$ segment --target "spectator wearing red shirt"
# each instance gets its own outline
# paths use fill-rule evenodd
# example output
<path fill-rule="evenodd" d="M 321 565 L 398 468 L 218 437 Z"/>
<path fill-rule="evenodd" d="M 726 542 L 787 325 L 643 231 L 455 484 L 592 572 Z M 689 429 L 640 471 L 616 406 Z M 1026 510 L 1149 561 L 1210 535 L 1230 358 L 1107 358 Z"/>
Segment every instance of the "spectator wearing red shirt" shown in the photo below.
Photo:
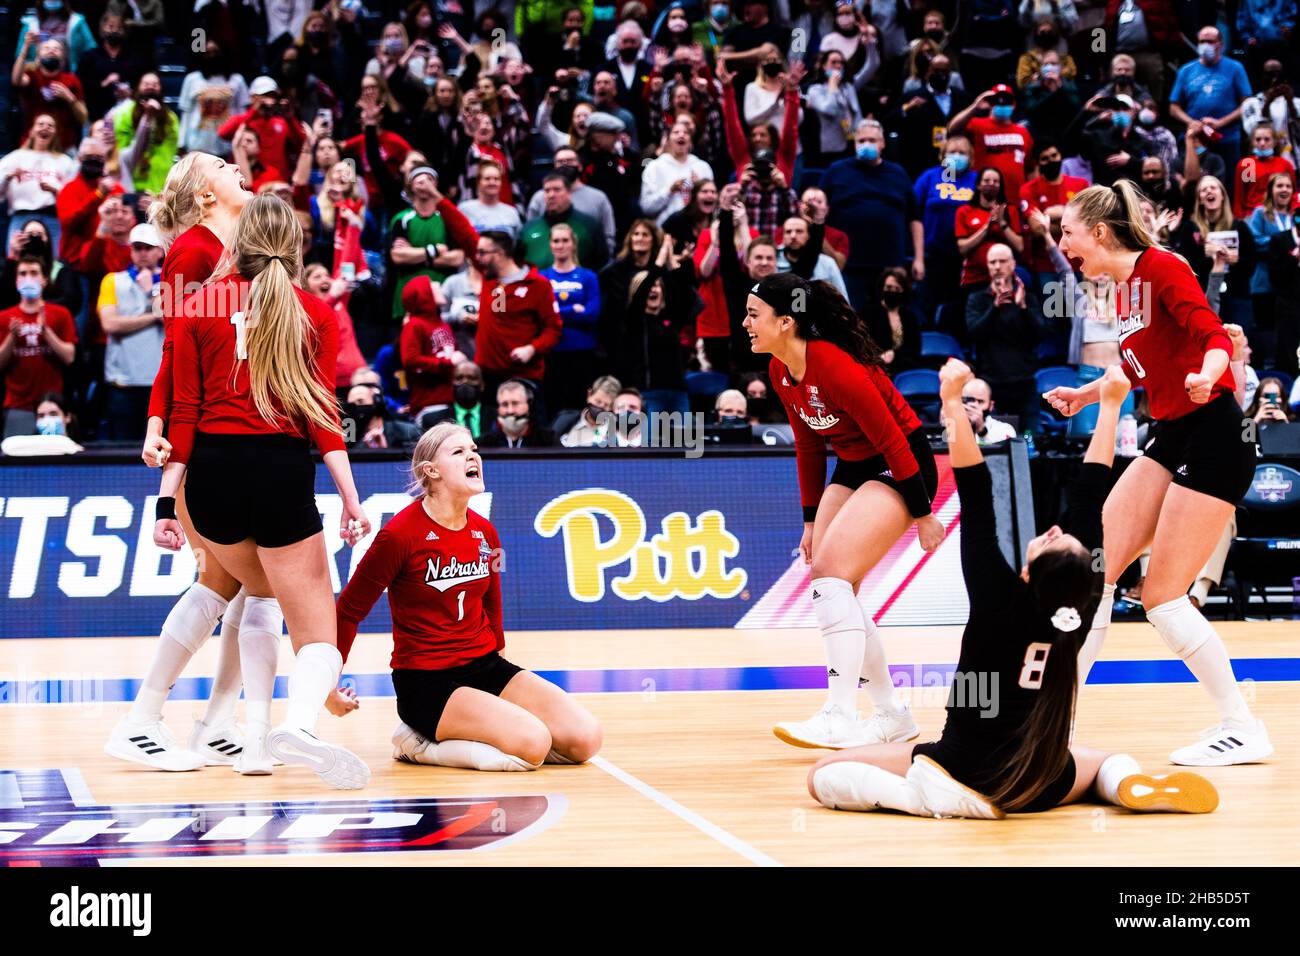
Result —
<path fill-rule="evenodd" d="M 344 158 L 353 160 L 363 175 L 371 206 L 380 210 L 385 209 L 384 192 L 373 168 L 373 152 L 367 149 L 366 136 L 362 133 L 341 143 L 341 153 Z M 412 149 L 410 143 L 398 134 L 376 127 L 376 133 L 378 157 L 391 179 L 403 181 L 402 164 Z M 417 165 L 427 165 L 423 160 Z M 393 214 L 399 210 L 392 209 Z"/>
<path fill-rule="evenodd" d="M 977 182 L 976 192 L 968 204 L 958 208 L 954 224 L 954 231 L 959 251 L 964 258 L 961 282 L 963 290 L 987 284 L 989 278 L 986 261 L 989 248 L 996 243 L 1006 243 L 1018 257 L 1023 253 L 1025 241 L 1020 229 L 1020 214 L 1017 206 L 1008 204 L 1001 173 L 997 168 L 989 167 L 981 170 Z"/>
<path fill-rule="evenodd" d="M 402 303 L 407 315 L 400 336 L 400 353 L 410 395 L 411 417 L 418 422 L 426 411 L 440 411 L 450 405 L 453 398 L 452 374 L 456 366 L 468 360 L 457 348 L 454 331 L 442 318 L 440 305 L 431 279 L 424 274 L 410 280 L 402 291 Z"/>
<path fill-rule="evenodd" d="M 99 230 L 99 208 L 108 196 L 124 193 L 121 186 L 113 177 L 103 174 L 107 153 L 103 144 L 97 139 L 85 138 L 77 149 L 80 162 L 79 175 L 63 186 L 56 199 L 56 209 L 59 219 L 61 232 L 59 257 L 67 267 L 81 271 L 83 252 Z"/>
<path fill-rule="evenodd" d="M 1254 210 L 1264 205 L 1267 194 L 1269 180 L 1275 174 L 1281 173 L 1290 176 L 1294 187 L 1296 180 L 1295 169 L 1289 161 L 1277 155 L 1277 134 L 1269 124 L 1259 124 L 1252 134 L 1253 155 L 1245 157 L 1238 162 L 1235 173 L 1234 182 L 1233 213 L 1236 219 L 1248 219 Z"/>
<path fill-rule="evenodd" d="M 264 162 L 260 138 L 255 129 L 245 126 L 236 132 L 231 148 L 232 159 L 243 175 L 250 192 L 257 194 L 265 183 L 285 181 L 289 178 L 286 171 L 268 165 Z"/>
<path fill-rule="evenodd" d="M 250 199 L 239 218 L 233 242 L 235 274 L 203 287 L 175 320 L 174 401 L 171 421 L 173 452 L 163 471 L 153 542 L 178 551 L 185 536 L 175 516 L 175 494 L 185 480 L 185 504 L 193 525 L 223 566 L 236 570 L 246 588 L 240 643 L 264 636 L 273 648 L 285 623 L 290 629 L 296 656 L 283 723 L 269 729 L 272 680 L 254 692 L 246 682 L 248 733 L 241 756 L 247 765 L 250 748 L 258 754 L 261 772 L 270 773 L 274 759 L 308 766 L 329 786 L 346 790 L 363 787 L 370 777 L 366 764 L 348 750 L 323 741 L 313 733 L 323 704 L 337 685 L 342 660 L 337 649 L 333 590 L 325 563 L 326 545 L 315 497 L 311 443 L 318 447 L 342 500 L 338 535 L 352 546 L 371 530 L 351 475 L 334 388 L 339 329 L 331 308 L 293 284 L 301 269 L 301 230 L 292 207 L 272 195 Z"/>
<path fill-rule="evenodd" d="M 476 336 L 476 360 L 483 372 L 487 395 L 495 395 L 497 386 L 511 378 L 526 379 L 538 386 L 533 408 L 537 417 L 545 414 L 535 406 L 541 403 L 540 386 L 545 371 L 544 356 L 560 341 L 562 324 L 550 282 L 534 268 L 516 262 L 513 239 L 504 233 L 488 232 L 478 237 L 474 261 L 484 276 L 480 299 L 478 330 Z"/>
<path fill-rule="evenodd" d="M 992 166 L 1001 171 L 1006 195 L 1018 199 L 1032 154 L 1033 140 L 1028 129 L 1012 121 L 1016 105 L 1014 92 L 1006 84 L 998 84 L 983 94 L 976 102 L 953 118 L 947 130 L 949 136 L 964 131 L 974 146 L 974 167 L 981 168 Z M 987 110 L 991 115 L 975 115 Z"/>
<path fill-rule="evenodd" d="M 353 373 L 367 365 L 356 339 L 354 324 L 348 309 L 351 292 L 349 282 L 341 278 L 333 278 L 328 267 L 318 263 L 305 267 L 302 288 L 319 298 L 333 309 L 339 326 L 339 345 L 335 379 L 335 388 L 342 394 L 351 386 Z"/>
<path fill-rule="evenodd" d="M 1056 278 L 1047 247 L 1051 237 L 1036 231 L 1028 214 L 1032 210 L 1039 210 L 1058 219 L 1066 203 L 1090 184 L 1080 177 L 1067 176 L 1062 173 L 1063 156 L 1058 145 L 1050 139 L 1042 139 L 1034 145 L 1033 152 L 1039 174 L 1020 188 L 1017 211 L 1026 229 L 1027 250 L 1025 260 L 1038 279 L 1040 295 L 1043 290 L 1043 284 Z"/>
<path fill-rule="evenodd" d="M 280 171 L 275 179 L 288 181 L 299 151 L 305 142 L 306 134 L 303 126 L 293 115 L 286 115 L 281 106 L 278 85 L 269 76 L 255 78 L 249 89 L 254 106 L 247 112 L 230 118 L 217 132 L 225 140 L 232 140 L 243 126 L 256 133 L 260 144 L 260 158 L 267 168 Z"/>
<path fill-rule="evenodd" d="M 77 334 L 72 315 L 64 308 L 44 301 L 43 294 L 48 282 L 43 260 L 37 256 L 20 256 L 16 272 L 16 286 L 21 298 L 19 304 L 0 312 L 0 371 L 4 371 L 5 391 L 5 435 L 35 433 L 35 412 L 44 394 L 63 391 L 63 371 L 74 359 Z"/>
<path fill-rule="evenodd" d="M 77 142 L 88 119 L 83 88 L 79 79 L 66 69 L 67 55 L 61 40 L 49 39 L 39 44 L 36 64 L 29 64 L 27 60 L 31 47 L 38 40 L 38 34 L 28 30 L 13 66 L 10 79 L 14 89 L 19 91 L 23 110 L 23 124 L 20 139 L 25 138 L 37 116 L 47 113 L 56 120 L 60 142 L 68 144 Z"/>

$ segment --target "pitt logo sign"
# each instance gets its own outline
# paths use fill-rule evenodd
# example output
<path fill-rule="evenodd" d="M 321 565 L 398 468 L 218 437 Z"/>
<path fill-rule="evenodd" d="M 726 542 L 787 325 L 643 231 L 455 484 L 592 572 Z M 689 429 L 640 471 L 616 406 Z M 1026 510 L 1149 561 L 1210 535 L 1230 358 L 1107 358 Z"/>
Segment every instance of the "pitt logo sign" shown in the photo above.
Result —
<path fill-rule="evenodd" d="M 605 596 L 605 570 L 629 562 L 628 573 L 611 581 L 612 593 L 625 600 L 648 599 L 662 603 L 675 598 L 694 600 L 707 596 L 726 599 L 740 594 L 748 579 L 742 568 L 727 568 L 727 560 L 739 554 L 739 540 L 725 528 L 724 514 L 715 510 L 702 512 L 694 522 L 685 512 L 674 512 L 662 518 L 662 531 L 646 540 L 647 520 L 637 502 L 619 491 L 595 488 L 572 492 L 553 499 L 538 514 L 534 523 L 537 534 L 550 538 L 562 530 L 569 591 L 576 600 L 589 603 L 600 601 Z M 613 534 L 603 538 L 597 518 L 602 514 L 613 524 Z"/>

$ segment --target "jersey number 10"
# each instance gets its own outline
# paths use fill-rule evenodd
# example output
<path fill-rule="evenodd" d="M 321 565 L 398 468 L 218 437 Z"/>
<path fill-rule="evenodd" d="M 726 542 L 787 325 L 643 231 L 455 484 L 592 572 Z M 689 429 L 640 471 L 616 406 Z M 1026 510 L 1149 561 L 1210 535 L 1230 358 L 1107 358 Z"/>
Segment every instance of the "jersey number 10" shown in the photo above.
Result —
<path fill-rule="evenodd" d="M 1146 375 L 1145 370 L 1139 361 L 1131 348 L 1123 350 L 1123 355 L 1132 367 L 1140 379 L 1145 379 Z"/>

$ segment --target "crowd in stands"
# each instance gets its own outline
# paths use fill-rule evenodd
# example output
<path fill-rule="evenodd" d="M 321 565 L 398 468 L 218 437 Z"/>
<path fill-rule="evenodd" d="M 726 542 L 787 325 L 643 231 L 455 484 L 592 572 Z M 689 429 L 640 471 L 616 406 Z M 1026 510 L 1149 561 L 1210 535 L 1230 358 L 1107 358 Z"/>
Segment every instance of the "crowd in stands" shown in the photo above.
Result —
<path fill-rule="evenodd" d="M 958 354 L 977 369 L 965 403 L 982 441 L 996 441 L 1053 425 L 1039 395 L 1045 370 L 1089 381 L 1120 358 L 1106 284 L 1083 281 L 1055 247 L 1063 205 L 1085 185 L 1131 179 L 1143 188 L 1148 227 L 1190 262 L 1224 320 L 1245 329 L 1256 369 L 1245 398 L 1257 420 L 1294 418 L 1300 323 L 1300 249 L 1295 220 L 1300 103 L 1295 0 L 483 0 L 287 0 L 273 4 L 239 0 L 38 0 L 33 10 L 8 9 L 14 64 L 0 95 L 0 197 L 6 256 L 0 281 L 0 367 L 7 434 L 69 434 L 80 442 L 141 440 L 163 339 L 157 287 L 168 240 L 146 217 L 178 158 L 202 151 L 237 166 L 249 190 L 274 193 L 296 209 L 304 232 L 304 289 L 334 307 L 342 334 L 336 383 L 355 447 L 408 448 L 432 422 L 465 423 L 485 448 L 643 444 L 636 413 L 706 411 L 719 427 L 780 423 L 784 417 L 741 325 L 750 285 L 777 271 L 835 283 L 861 316 L 904 394 L 938 394 L 927 370 Z"/>

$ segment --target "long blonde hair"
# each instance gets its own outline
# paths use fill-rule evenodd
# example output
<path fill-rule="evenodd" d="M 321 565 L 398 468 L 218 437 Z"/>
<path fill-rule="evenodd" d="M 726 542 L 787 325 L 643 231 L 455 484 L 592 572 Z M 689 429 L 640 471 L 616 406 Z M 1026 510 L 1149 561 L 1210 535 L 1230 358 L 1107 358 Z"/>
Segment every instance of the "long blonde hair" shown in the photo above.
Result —
<path fill-rule="evenodd" d="M 246 346 L 250 390 L 259 413 L 268 424 L 277 425 L 285 419 L 307 423 L 342 434 L 336 396 L 316 376 L 316 340 L 310 320 L 297 294 L 293 278 L 301 273 L 302 229 L 292 208 L 274 195 L 260 195 L 251 200 L 240 213 L 231 252 L 237 273 L 252 281 L 245 306 Z"/>
<path fill-rule="evenodd" d="M 1196 189 L 1197 197 L 1193 212 L 1193 221 L 1203 237 L 1214 231 L 1224 231 L 1233 229 L 1233 217 L 1230 197 L 1224 185 L 1217 177 L 1205 175 L 1198 180 Z M 1219 212 L 1214 220 L 1209 220 L 1199 195 L 1201 187 L 1208 182 L 1214 183 L 1218 187 L 1222 200 Z"/>
<path fill-rule="evenodd" d="M 363 203 L 365 198 L 359 195 L 358 182 L 355 166 L 350 160 L 341 160 L 332 166 L 325 176 L 317 196 L 317 203 L 321 226 L 327 231 L 331 231 L 335 228 L 336 216 L 335 204 L 328 194 L 331 181 L 337 179 L 346 199 L 362 199 Z"/>
<path fill-rule="evenodd" d="M 467 428 L 453 421 L 445 421 L 435 425 L 423 433 L 413 449 L 410 466 L 411 480 L 406 491 L 413 496 L 432 494 L 428 476 L 423 471 L 424 464 L 433 462 L 441 445 L 455 433 L 462 432 L 473 440 L 473 436 Z"/>
<path fill-rule="evenodd" d="M 1147 229 L 1141 207 L 1142 195 L 1138 187 L 1130 180 L 1120 179 L 1113 186 L 1093 185 L 1077 193 L 1069 203 L 1088 230 L 1100 223 L 1106 225 L 1111 234 L 1122 248 L 1132 251 L 1158 246 L 1157 242 Z"/>
<path fill-rule="evenodd" d="M 203 217 L 203 209 L 196 197 L 208 186 L 208 179 L 198 162 L 200 157 L 210 155 L 200 152 L 191 152 L 174 164 L 167 176 L 162 191 L 149 207 L 148 219 L 158 230 L 168 246 L 181 233 L 199 223 Z"/>

